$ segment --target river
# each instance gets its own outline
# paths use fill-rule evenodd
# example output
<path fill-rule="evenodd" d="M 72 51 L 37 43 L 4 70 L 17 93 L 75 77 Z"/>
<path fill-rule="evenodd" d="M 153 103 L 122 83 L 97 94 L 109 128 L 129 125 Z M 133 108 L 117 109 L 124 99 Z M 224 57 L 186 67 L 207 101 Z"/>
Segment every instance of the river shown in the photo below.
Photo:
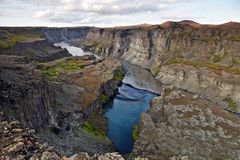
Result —
<path fill-rule="evenodd" d="M 71 55 L 76 56 L 92 55 L 93 55 L 97 58 L 99 58 L 101 57 L 91 52 L 86 52 L 84 51 L 79 47 L 72 46 L 68 44 L 69 43 L 62 41 L 64 42 L 55 43 L 54 46 L 59 47 L 61 47 L 63 49 L 67 49 L 67 50 Z"/>
<path fill-rule="evenodd" d="M 122 154 L 130 153 L 131 152 L 133 148 L 134 142 L 132 135 L 134 126 L 138 123 L 142 112 L 145 112 L 147 109 L 151 100 L 157 95 L 153 93 L 145 90 L 138 89 L 126 84 L 122 84 L 118 89 L 118 93 L 116 95 L 110 102 L 105 105 L 106 109 L 105 117 L 107 118 L 108 122 L 108 130 L 107 134 L 110 139 L 112 140 L 113 144 L 117 150 L 118 151 Z"/>

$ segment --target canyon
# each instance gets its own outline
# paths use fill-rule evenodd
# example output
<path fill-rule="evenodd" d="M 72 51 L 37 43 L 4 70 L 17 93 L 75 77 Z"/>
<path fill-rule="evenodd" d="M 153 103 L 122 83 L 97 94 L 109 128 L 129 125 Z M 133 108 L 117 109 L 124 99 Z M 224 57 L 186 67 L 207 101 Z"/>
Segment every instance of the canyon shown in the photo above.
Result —
<path fill-rule="evenodd" d="M 188 20 L 177 22 L 166 22 L 160 25 L 142 25 L 108 28 L 86 27 L 53 28 L 41 27 L 0 27 L 0 118 L 1 122 L 0 129 L 1 140 L 0 151 L 0 159 L 148 159 L 152 160 L 179 159 L 238 159 L 240 155 L 239 117 L 240 107 L 240 24 L 236 22 L 231 22 L 219 25 L 204 25 Z M 127 141 L 133 141 L 131 150 L 119 156 L 117 148 L 108 136 L 109 127 L 115 127 L 111 123 L 110 108 L 107 112 L 103 106 L 110 105 L 114 109 L 111 103 L 116 102 L 118 97 L 123 95 L 127 98 L 136 96 L 144 91 L 154 94 L 145 105 L 144 109 L 139 111 L 138 115 L 140 119 L 133 123 L 129 130 Z M 127 88 L 126 84 L 138 90 L 131 93 L 132 88 Z M 130 102 L 126 101 L 127 105 L 134 107 Z M 127 107 L 124 115 L 129 113 Z"/>

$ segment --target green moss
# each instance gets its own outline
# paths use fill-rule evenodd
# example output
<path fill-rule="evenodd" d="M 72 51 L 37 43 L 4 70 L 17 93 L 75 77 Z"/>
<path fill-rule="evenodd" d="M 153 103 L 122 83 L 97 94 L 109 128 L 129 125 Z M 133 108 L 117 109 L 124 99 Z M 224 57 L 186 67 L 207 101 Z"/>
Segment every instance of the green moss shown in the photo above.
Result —
<path fill-rule="evenodd" d="M 236 112 L 237 112 L 237 106 L 236 101 L 235 103 L 231 97 L 228 97 L 224 100 L 228 103 L 228 105 L 231 110 L 231 111 Z"/>
<path fill-rule="evenodd" d="M 59 62 L 54 63 L 53 65 L 43 64 L 37 64 L 36 68 L 42 70 L 43 72 L 48 78 L 53 79 L 57 78 L 58 77 L 60 73 L 69 72 L 79 70 L 83 68 L 84 68 L 84 66 L 81 60 L 77 59 L 67 59 L 67 60 Z"/>
<path fill-rule="evenodd" d="M 124 77 L 124 73 L 122 71 L 118 70 L 114 72 L 114 74 L 113 79 L 117 81 L 122 81 Z"/>
<path fill-rule="evenodd" d="M 133 128 L 133 131 L 132 136 L 134 141 L 136 141 L 138 138 L 139 133 L 139 129 L 137 125 Z"/>
<path fill-rule="evenodd" d="M 97 128 L 93 123 L 86 121 L 84 124 L 84 125 L 82 129 L 89 133 L 93 134 L 93 135 L 98 137 L 105 138 L 106 137 L 105 133 Z"/>
<path fill-rule="evenodd" d="M 109 97 L 104 94 L 101 94 L 100 97 L 101 102 L 103 103 L 107 103 L 109 101 Z"/>
<path fill-rule="evenodd" d="M 108 137 L 106 137 L 107 127 L 107 122 L 105 118 L 104 118 L 102 114 L 98 113 L 93 113 L 88 119 L 88 120 L 84 122 L 82 129 L 82 130 L 91 134 L 94 136 L 105 139 Z"/>
<path fill-rule="evenodd" d="M 232 36 L 226 39 L 229 39 L 227 40 L 233 41 L 240 42 L 240 36 Z"/>

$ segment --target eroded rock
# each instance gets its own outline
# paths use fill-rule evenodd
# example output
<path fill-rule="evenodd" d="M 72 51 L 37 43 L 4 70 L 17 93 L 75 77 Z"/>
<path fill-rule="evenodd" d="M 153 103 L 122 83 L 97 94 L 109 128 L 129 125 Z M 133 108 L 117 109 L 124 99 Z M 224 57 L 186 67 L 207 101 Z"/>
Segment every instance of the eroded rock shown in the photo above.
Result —
<path fill-rule="evenodd" d="M 236 115 L 226 111 L 217 105 L 207 100 L 199 97 L 197 99 L 194 94 L 172 88 L 166 88 L 161 97 L 154 98 L 148 113 L 143 113 L 142 116 L 140 126 L 140 133 L 134 147 L 133 153 L 142 157 L 146 157 L 150 159 L 206 159 L 237 159 L 240 155 L 239 148 L 240 137 L 238 133 L 240 130 L 240 118 Z"/>

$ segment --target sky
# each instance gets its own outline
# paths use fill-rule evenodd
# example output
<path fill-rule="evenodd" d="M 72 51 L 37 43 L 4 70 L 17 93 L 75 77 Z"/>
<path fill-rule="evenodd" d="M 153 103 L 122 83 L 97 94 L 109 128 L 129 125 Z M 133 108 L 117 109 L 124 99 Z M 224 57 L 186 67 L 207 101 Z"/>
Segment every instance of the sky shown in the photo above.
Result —
<path fill-rule="evenodd" d="M 240 0 L 0 0 L 0 26 L 55 26 L 59 27 L 78 26 L 92 26 L 105 27 L 120 26 L 141 24 L 145 23 L 150 24 L 160 24 L 166 21 L 171 21 L 192 20 L 204 24 L 220 24 L 231 21 L 235 21 L 240 22 Z"/>

